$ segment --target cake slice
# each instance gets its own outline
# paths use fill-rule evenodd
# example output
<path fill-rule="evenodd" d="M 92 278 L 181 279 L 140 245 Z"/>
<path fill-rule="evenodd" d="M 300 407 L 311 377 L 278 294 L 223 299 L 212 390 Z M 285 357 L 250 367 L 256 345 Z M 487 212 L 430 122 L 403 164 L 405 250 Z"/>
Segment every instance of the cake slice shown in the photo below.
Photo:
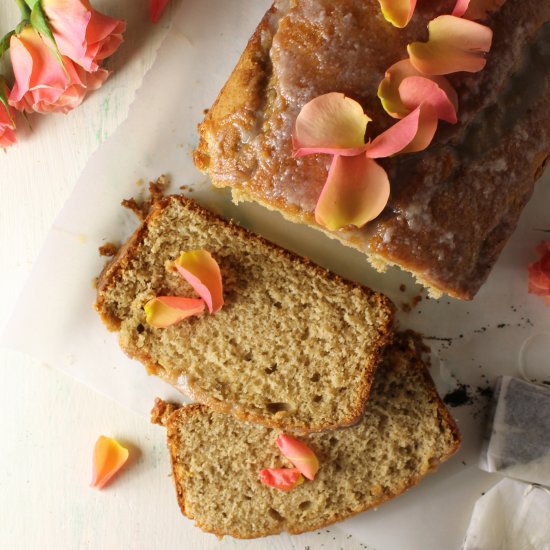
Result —
<path fill-rule="evenodd" d="M 451 13 L 457 0 L 427 0 L 419 2 L 413 19 L 405 29 L 394 28 L 381 16 L 379 0 L 277 0 L 259 25 L 227 83 L 200 126 L 200 142 L 194 156 L 197 167 L 210 175 L 214 186 L 230 187 L 235 201 L 256 201 L 296 222 L 308 224 L 365 253 L 372 264 L 380 270 L 394 264 L 413 273 L 436 297 L 443 293 L 470 300 L 484 282 L 514 228 L 550 155 L 550 2 L 535 0 L 508 0 L 484 21 L 495 33 L 485 69 L 476 74 L 458 73 L 448 76 L 459 95 L 458 125 L 441 124 L 433 144 L 424 152 L 398 156 L 381 162 L 389 175 L 392 197 L 382 215 L 361 229 L 347 228 L 331 232 L 316 224 L 313 213 L 324 184 L 331 158 L 325 154 L 293 159 L 291 136 L 298 113 L 307 102 L 325 93 L 340 92 L 359 102 L 372 119 L 367 138 L 375 136 L 394 122 L 383 110 L 376 92 L 387 68 L 407 56 L 406 44 L 427 39 L 427 22 L 438 15 Z"/>
<path fill-rule="evenodd" d="M 352 424 L 362 414 L 382 348 L 391 339 L 393 306 L 385 296 L 343 279 L 207 211 L 194 202 L 181 196 L 171 196 L 155 202 L 146 219 L 101 275 L 98 282 L 96 308 L 109 329 L 120 332 L 120 345 L 127 354 L 145 364 L 149 372 L 157 375 L 195 399 L 219 411 L 231 412 L 241 418 L 273 426 L 305 432 Z M 156 296 L 194 296 L 191 286 L 170 267 L 183 251 L 206 249 L 219 264 L 223 282 L 225 305 L 218 313 L 188 318 L 178 324 L 162 329 L 148 325 L 143 305 Z"/>
<path fill-rule="evenodd" d="M 178 500 L 182 512 L 204 530 L 220 536 L 229 535 L 239 538 L 253 538 L 282 532 L 299 533 L 320 528 L 378 505 L 402 493 L 419 482 L 421 478 L 457 451 L 461 437 L 454 422 L 438 395 L 421 357 L 422 345 L 417 336 L 407 333 L 397 335 L 394 345 L 389 347 L 377 372 L 364 417 L 353 427 L 305 436 L 301 438 L 316 454 L 321 464 L 314 481 L 306 481 L 288 493 L 262 484 L 258 476 L 261 469 L 291 467 L 275 445 L 279 431 L 239 421 L 231 416 L 218 413 L 202 405 L 188 405 L 171 413 L 159 401 L 153 412 L 153 420 L 167 425 L 167 436 Z"/>

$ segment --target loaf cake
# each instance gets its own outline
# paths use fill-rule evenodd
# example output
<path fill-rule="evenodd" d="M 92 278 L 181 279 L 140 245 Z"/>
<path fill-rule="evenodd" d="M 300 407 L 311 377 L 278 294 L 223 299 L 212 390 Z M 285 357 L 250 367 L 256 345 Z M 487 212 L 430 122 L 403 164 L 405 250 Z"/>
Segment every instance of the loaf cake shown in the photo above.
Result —
<path fill-rule="evenodd" d="M 220 536 L 227 535 L 239 538 L 253 538 L 282 532 L 299 533 L 320 528 L 378 505 L 400 494 L 418 483 L 422 477 L 457 451 L 461 440 L 458 429 L 439 397 L 421 357 L 422 346 L 418 337 L 410 333 L 396 335 L 395 343 L 387 348 L 382 365 L 378 368 L 364 417 L 354 426 L 323 433 L 311 434 L 302 438 L 318 457 L 321 466 L 313 481 L 306 481 L 288 493 L 262 484 L 259 475 L 260 469 L 292 466 L 274 445 L 279 431 L 238 420 L 232 416 L 216 412 L 203 405 L 188 405 L 176 410 L 159 401 L 153 412 L 153 421 L 167 425 L 167 437 L 178 501 L 182 512 L 204 530 Z"/>
<path fill-rule="evenodd" d="M 230 187 L 235 201 L 256 201 L 283 214 L 287 219 L 316 227 L 345 244 L 363 251 L 374 266 L 382 271 L 389 265 L 397 265 L 411 273 L 437 297 L 443 293 L 462 299 L 471 299 L 482 285 L 510 235 L 550 155 L 550 2 L 534 0 L 509 0 L 484 4 L 498 6 L 482 21 L 495 33 L 485 69 L 475 74 L 460 72 L 447 77 L 459 95 L 458 125 L 441 123 L 433 143 L 425 151 L 382 160 L 391 182 L 391 199 L 381 216 L 360 229 L 348 227 L 331 232 L 315 223 L 314 209 L 327 175 L 330 159 L 326 154 L 294 159 L 291 136 L 298 113 L 305 104 L 323 93 L 340 92 L 359 102 L 371 118 L 372 136 L 387 128 L 393 120 L 384 112 L 376 92 L 387 68 L 407 56 L 407 44 L 427 39 L 427 23 L 439 14 L 450 14 L 457 0 L 420 1 L 409 25 L 403 29 L 395 28 L 382 17 L 378 0 L 276 0 L 254 33 L 231 76 L 200 126 L 200 142 L 194 156 L 197 167 L 209 174 L 215 187 Z"/>
<path fill-rule="evenodd" d="M 144 363 L 150 373 L 157 375 L 195 399 L 219 411 L 230 412 L 241 418 L 272 426 L 306 432 L 347 425 L 357 420 L 362 414 L 381 351 L 392 335 L 393 306 L 385 296 L 343 279 L 207 211 L 183 196 L 170 196 L 155 202 L 147 218 L 99 277 L 96 308 L 109 329 L 120 332 L 120 345 L 128 355 Z M 170 267 L 180 253 L 197 249 L 207 250 L 218 263 L 221 271 L 225 304 L 219 312 L 192 317 L 167 328 L 155 328 L 147 323 L 144 305 L 159 295 L 194 296 L 192 287 Z"/>

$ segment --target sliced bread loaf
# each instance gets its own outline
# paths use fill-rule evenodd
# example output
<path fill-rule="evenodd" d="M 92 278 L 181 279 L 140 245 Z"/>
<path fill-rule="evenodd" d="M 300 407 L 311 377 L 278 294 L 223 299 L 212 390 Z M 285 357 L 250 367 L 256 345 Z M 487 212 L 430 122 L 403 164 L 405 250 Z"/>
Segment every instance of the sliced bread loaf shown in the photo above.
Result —
<path fill-rule="evenodd" d="M 262 484 L 258 475 L 262 468 L 292 467 L 275 446 L 276 430 L 238 421 L 234 417 L 213 411 L 202 405 L 188 405 L 171 413 L 158 402 L 152 419 L 167 425 L 167 435 L 178 499 L 182 512 L 204 530 L 220 536 L 229 535 L 239 538 L 252 538 L 286 531 L 296 533 L 317 529 L 378 505 L 417 484 L 423 476 L 452 455 L 459 447 L 461 434 L 438 395 L 421 357 L 421 342 L 414 334 L 398 334 L 394 344 L 387 349 L 383 363 L 378 369 L 363 419 L 353 427 L 305 436 L 301 439 L 316 453 L 321 465 L 314 481 L 306 481 L 287 493 Z"/>
<path fill-rule="evenodd" d="M 180 196 L 171 196 L 156 202 L 147 218 L 99 278 L 96 307 L 108 327 L 120 332 L 120 345 L 129 355 L 142 361 L 150 372 L 163 378 L 199 401 L 219 411 L 230 412 L 242 418 L 268 425 L 305 432 L 321 430 L 351 424 L 361 417 L 382 347 L 391 339 L 393 307 L 386 297 L 354 283 L 345 281 L 308 261 L 280 248 L 205 210 L 193 202 Z M 219 264 L 223 280 L 225 304 L 219 313 L 189 318 L 164 330 L 147 325 L 144 306 L 151 298 L 161 295 L 193 296 L 193 289 L 170 266 L 180 252 L 206 248 Z"/>

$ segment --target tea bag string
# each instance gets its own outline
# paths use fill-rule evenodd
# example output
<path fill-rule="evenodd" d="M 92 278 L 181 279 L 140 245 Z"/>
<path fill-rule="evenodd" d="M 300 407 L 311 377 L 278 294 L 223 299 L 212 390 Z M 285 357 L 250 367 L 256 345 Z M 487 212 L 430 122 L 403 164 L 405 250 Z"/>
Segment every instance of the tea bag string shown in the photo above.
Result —
<path fill-rule="evenodd" d="M 544 387 L 548 387 L 547 385 L 535 378 L 530 378 L 527 373 L 525 355 L 526 357 L 526 352 L 530 344 L 537 338 L 541 336 L 545 336 L 550 339 L 550 332 L 540 332 L 529 337 L 524 341 L 520 348 L 518 358 L 518 369 L 520 377 L 524 380 L 528 382 L 536 384 Z M 550 371 L 548 377 L 550 380 Z"/>

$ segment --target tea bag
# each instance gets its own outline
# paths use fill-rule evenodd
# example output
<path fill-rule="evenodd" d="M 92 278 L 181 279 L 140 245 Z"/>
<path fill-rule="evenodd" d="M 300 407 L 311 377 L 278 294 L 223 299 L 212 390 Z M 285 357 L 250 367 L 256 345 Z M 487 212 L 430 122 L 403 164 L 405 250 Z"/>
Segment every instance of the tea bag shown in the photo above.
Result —
<path fill-rule="evenodd" d="M 479 466 L 482 470 L 498 473 L 505 476 L 550 487 L 550 388 L 507 376 L 498 378 L 494 396 L 493 409 L 480 458 Z"/>
<path fill-rule="evenodd" d="M 503 479 L 476 502 L 466 536 L 461 550 L 550 550 L 550 491 L 545 488 L 509 479 Z"/>

